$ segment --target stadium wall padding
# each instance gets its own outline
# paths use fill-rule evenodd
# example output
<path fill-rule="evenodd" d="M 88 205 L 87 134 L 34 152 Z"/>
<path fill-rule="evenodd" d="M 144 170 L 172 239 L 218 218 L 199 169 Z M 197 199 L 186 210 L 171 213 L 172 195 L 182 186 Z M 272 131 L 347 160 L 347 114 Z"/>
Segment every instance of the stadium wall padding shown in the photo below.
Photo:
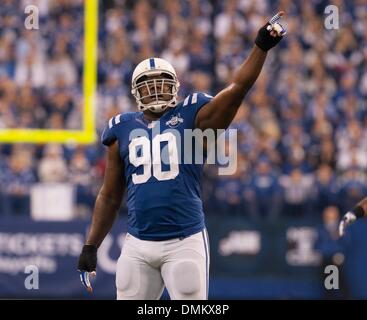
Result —
<path fill-rule="evenodd" d="M 291 220 L 251 223 L 244 218 L 213 215 L 207 215 L 206 221 L 210 240 L 211 262 L 209 299 L 317 299 L 322 297 L 322 291 L 325 275 L 321 267 L 321 255 L 315 248 L 319 226 L 314 219 Z M 76 298 L 115 299 L 115 264 L 120 252 L 126 230 L 125 219 L 120 217 L 99 249 L 97 277 L 93 282 L 94 291 L 92 295 L 88 294 L 81 285 L 76 267 L 78 258 L 89 223 L 85 221 L 55 222 L 38 222 L 25 218 L 16 217 L 10 219 L 0 218 L 0 298 Z M 362 220 L 351 227 L 345 240 L 345 270 L 352 298 L 367 298 L 367 221 Z M 39 290 L 26 290 L 24 283 L 27 276 L 24 271 L 26 265 L 37 265 L 39 272 Z M 163 299 L 168 298 L 165 292 Z"/>

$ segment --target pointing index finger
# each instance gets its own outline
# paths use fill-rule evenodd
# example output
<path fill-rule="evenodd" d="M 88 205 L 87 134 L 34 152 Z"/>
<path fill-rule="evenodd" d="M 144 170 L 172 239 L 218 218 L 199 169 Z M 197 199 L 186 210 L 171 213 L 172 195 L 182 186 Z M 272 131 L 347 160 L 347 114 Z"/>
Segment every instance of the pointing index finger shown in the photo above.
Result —
<path fill-rule="evenodd" d="M 283 17 L 285 13 L 284 11 L 280 11 L 269 20 L 269 23 L 273 25 L 275 23 Z"/>

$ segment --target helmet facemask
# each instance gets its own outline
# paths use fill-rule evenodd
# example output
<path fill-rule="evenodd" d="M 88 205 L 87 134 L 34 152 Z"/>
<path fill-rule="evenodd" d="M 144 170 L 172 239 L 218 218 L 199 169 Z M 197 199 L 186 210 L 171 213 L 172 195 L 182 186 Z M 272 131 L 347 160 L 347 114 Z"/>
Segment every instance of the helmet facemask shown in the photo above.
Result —
<path fill-rule="evenodd" d="M 175 106 L 177 101 L 177 96 L 179 84 L 176 78 L 172 75 L 163 71 L 160 75 L 147 73 L 138 78 L 133 85 L 132 89 L 132 93 L 134 96 L 138 105 L 139 110 L 143 111 L 145 110 L 149 110 L 156 113 L 159 113 L 165 110 L 166 108 Z M 154 78 L 150 78 L 150 76 L 154 76 Z"/>

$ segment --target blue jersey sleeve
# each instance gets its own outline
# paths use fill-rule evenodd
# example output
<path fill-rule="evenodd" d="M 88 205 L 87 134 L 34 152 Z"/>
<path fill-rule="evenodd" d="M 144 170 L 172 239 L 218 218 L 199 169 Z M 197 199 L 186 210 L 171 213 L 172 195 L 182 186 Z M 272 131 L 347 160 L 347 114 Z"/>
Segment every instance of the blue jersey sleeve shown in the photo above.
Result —
<path fill-rule="evenodd" d="M 195 93 L 191 95 L 187 96 L 183 103 L 182 108 L 185 112 L 187 119 L 188 117 L 191 123 L 194 128 L 195 120 L 198 111 L 205 105 L 213 99 L 213 96 L 210 95 L 205 93 L 199 92 L 201 93 Z"/>
<path fill-rule="evenodd" d="M 102 144 L 109 146 L 114 143 L 117 139 L 117 136 L 115 130 L 115 125 L 120 122 L 121 115 L 116 115 L 118 116 L 113 117 L 109 120 L 108 124 L 104 129 L 102 133 L 101 140 Z"/>
<path fill-rule="evenodd" d="M 192 94 L 191 99 L 191 108 L 193 109 L 193 113 L 195 114 L 195 117 L 197 113 L 202 107 L 213 99 L 213 96 L 210 95 L 205 93 L 199 92 L 201 93 L 196 93 Z"/>

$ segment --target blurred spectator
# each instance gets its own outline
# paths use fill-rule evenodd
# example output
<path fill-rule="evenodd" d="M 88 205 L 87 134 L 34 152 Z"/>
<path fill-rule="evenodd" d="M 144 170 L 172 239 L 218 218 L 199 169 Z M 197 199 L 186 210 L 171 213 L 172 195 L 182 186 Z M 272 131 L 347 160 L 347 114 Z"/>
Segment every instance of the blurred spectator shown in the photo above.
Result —
<path fill-rule="evenodd" d="M 360 123 L 355 120 L 351 120 L 345 128 L 340 128 L 337 132 L 337 146 L 339 150 L 337 160 L 337 168 L 340 170 L 346 170 L 354 166 L 356 166 L 362 170 L 367 169 L 367 132 L 362 129 Z"/>
<path fill-rule="evenodd" d="M 271 166 L 270 162 L 265 158 L 263 159 L 259 159 L 255 169 L 255 173 L 252 177 L 250 184 L 250 189 L 253 194 L 253 198 L 250 204 L 250 214 L 253 219 L 258 219 L 265 218 L 271 220 L 278 218 L 281 208 L 280 206 L 281 202 L 281 191 L 278 184 L 277 178 L 277 174 Z"/>
<path fill-rule="evenodd" d="M 40 161 L 38 169 L 38 173 L 40 181 L 46 183 L 50 183 L 65 182 L 67 178 L 68 170 L 65 159 L 63 157 L 63 151 L 61 146 L 54 144 L 48 144 L 44 149 L 44 155 Z"/>
<path fill-rule="evenodd" d="M 316 168 L 322 165 L 328 165 L 331 169 L 335 170 L 336 168 L 336 162 L 335 155 L 336 153 L 335 146 L 331 138 L 324 138 L 318 144 L 317 142 L 313 145 L 310 148 L 309 160 L 312 167 Z"/>
<path fill-rule="evenodd" d="M 333 205 L 337 205 L 339 201 L 338 200 L 338 183 L 334 175 L 331 167 L 326 164 L 322 164 L 318 169 L 316 174 L 316 178 L 312 188 L 313 198 L 313 208 L 314 214 L 321 215 L 322 211 L 327 207 Z"/>
<path fill-rule="evenodd" d="M 92 168 L 82 148 L 75 151 L 71 159 L 69 168 L 68 173 L 68 182 L 72 183 L 76 186 L 77 217 L 90 216 L 94 203 L 94 195 L 92 192 L 92 187 L 95 179 L 93 179 L 94 175 Z"/>
<path fill-rule="evenodd" d="M 30 215 L 30 189 L 32 184 L 36 182 L 36 179 L 32 169 L 32 154 L 31 150 L 27 149 L 22 144 L 13 149 L 9 159 L 3 168 L 2 178 L 3 180 L 2 186 L 3 196 L 3 212 L 8 215 Z"/>
<path fill-rule="evenodd" d="M 365 172 L 358 169 L 358 167 L 352 167 L 345 172 L 339 179 L 340 183 L 339 190 L 339 205 L 342 211 L 345 212 L 348 210 L 364 197 L 367 191 L 367 181 Z"/>
<path fill-rule="evenodd" d="M 300 169 L 293 169 L 289 175 L 285 175 L 280 178 L 280 184 L 283 188 L 284 202 L 284 213 L 290 217 L 303 217 L 310 212 L 310 203 L 309 201 L 313 186 L 313 177 L 309 175 L 305 175 Z"/>
<path fill-rule="evenodd" d="M 229 176 L 219 176 L 218 182 L 216 188 L 215 195 L 218 202 L 217 210 L 224 214 L 231 215 L 238 215 L 245 216 L 248 210 L 248 207 L 245 207 L 244 191 L 246 183 L 246 173 L 247 167 L 246 160 L 241 157 L 238 157 L 237 162 L 236 171 L 233 175 Z"/>

